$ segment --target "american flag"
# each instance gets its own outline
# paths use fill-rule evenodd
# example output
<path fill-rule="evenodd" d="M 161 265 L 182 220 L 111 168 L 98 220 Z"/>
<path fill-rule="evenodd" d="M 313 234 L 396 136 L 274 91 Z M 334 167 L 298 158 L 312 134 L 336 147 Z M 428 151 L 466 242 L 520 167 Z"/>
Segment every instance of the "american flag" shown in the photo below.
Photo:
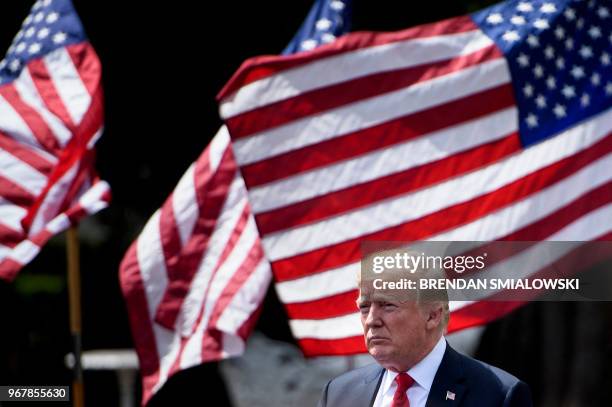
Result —
<path fill-rule="evenodd" d="M 183 369 L 200 364 L 242 354 L 246 339 L 254 327 L 260 307 L 272 277 L 269 264 L 263 254 L 261 243 L 250 208 L 243 179 L 235 163 L 227 128 L 223 126 L 197 160 L 191 165 L 164 204 L 151 218 L 126 254 L 120 268 L 121 287 L 127 304 L 134 343 L 138 354 L 143 382 L 143 404 L 147 403 L 172 375 Z M 287 48 L 286 53 L 312 49 L 321 44 L 331 42 L 348 29 L 350 21 L 350 0 L 317 0 L 307 18 Z"/>
<path fill-rule="evenodd" d="M 106 183 L 99 180 L 93 169 L 94 144 L 102 132 L 103 108 L 100 63 L 84 32 L 78 17 L 69 0 L 39 0 L 33 6 L 0 65 L 0 278 L 11 281 L 23 266 L 33 259 L 50 237 L 74 224 L 83 217 L 106 207 L 110 199 L 110 189 Z"/>
<path fill-rule="evenodd" d="M 270 260 L 278 294 L 287 309 L 292 331 L 307 356 L 355 353 L 365 351 L 355 300 L 361 241 L 392 241 L 591 240 L 605 238 L 612 230 L 612 102 L 612 40 L 610 6 L 602 1 L 508 1 L 469 16 L 455 18 L 394 33 L 354 33 L 311 52 L 290 56 L 247 60 L 219 95 L 221 112 L 231 136 L 235 157 L 243 176 L 265 255 Z M 450 331 L 488 322 L 521 304 L 479 301 L 451 304 Z"/>

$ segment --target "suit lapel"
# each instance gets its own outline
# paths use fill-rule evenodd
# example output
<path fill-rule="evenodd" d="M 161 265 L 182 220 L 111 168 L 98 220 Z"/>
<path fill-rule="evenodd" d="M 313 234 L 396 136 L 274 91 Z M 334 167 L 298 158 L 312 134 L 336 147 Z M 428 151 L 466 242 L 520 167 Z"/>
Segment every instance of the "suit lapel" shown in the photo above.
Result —
<path fill-rule="evenodd" d="M 381 384 L 383 376 L 384 370 L 381 366 L 377 366 L 378 368 L 373 371 L 366 376 L 362 384 L 363 388 L 358 392 L 364 396 L 360 397 L 356 404 L 353 405 L 356 407 L 372 407 L 376 398 L 378 390 Z"/>
<path fill-rule="evenodd" d="M 464 373 L 460 355 L 447 344 L 444 356 L 436 374 L 427 400 L 426 407 L 456 407 L 461 405 L 461 400 L 466 389 L 464 384 L 461 383 L 464 381 Z"/>

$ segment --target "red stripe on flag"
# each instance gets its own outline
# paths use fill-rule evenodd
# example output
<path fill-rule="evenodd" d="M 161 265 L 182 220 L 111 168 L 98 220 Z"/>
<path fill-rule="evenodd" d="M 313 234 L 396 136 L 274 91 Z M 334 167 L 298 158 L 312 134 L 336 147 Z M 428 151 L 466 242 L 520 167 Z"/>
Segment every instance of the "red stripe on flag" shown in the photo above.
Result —
<path fill-rule="evenodd" d="M 263 310 L 263 301 L 260 301 L 255 310 L 250 314 L 248 318 L 238 329 L 236 333 L 242 340 L 246 342 L 247 338 L 249 337 L 255 326 Z"/>
<path fill-rule="evenodd" d="M 270 56 L 256 57 L 245 61 L 220 92 L 217 96 L 217 100 L 222 100 L 242 87 L 256 81 L 273 75 L 283 71 L 305 65 L 316 60 L 368 47 L 417 38 L 424 38 L 473 31 L 479 29 L 469 16 L 461 16 L 434 23 L 419 26 L 396 32 L 388 33 L 356 32 L 346 35 L 330 44 L 323 45 L 312 51 L 286 56 Z"/>
<path fill-rule="evenodd" d="M 60 207 L 62 211 L 67 210 L 73 203 L 84 187 L 89 184 L 92 176 L 95 154 L 95 153 L 92 149 L 83 151 L 79 161 L 75 176 L 74 176 L 70 185 L 66 191 L 62 203 Z"/>
<path fill-rule="evenodd" d="M 568 251 L 557 259 L 526 277 L 527 280 L 532 281 L 537 279 L 566 278 L 574 277 L 579 273 L 588 271 L 591 268 L 610 261 L 612 254 L 609 244 L 603 245 L 598 245 L 595 241 L 610 241 L 612 238 L 612 232 L 608 232 L 594 239 L 594 242 L 584 242 Z M 510 303 L 520 303 L 527 301 L 534 300 L 547 293 L 546 289 L 517 289 L 511 290 L 501 290 L 477 303 L 484 303 L 494 304 L 500 301 L 505 304 L 511 299 Z M 511 301 L 514 299 L 519 298 L 520 295 L 520 301 Z M 534 243 L 534 246 L 543 243 Z"/>
<path fill-rule="evenodd" d="M 49 176 L 47 184 L 30 209 L 26 217 L 22 220 L 22 224 L 27 231 L 36 217 L 41 206 L 48 197 L 48 193 L 55 185 L 73 166 L 78 165 L 78 170 L 72 183 L 68 190 L 64 192 L 64 197 L 53 197 L 53 199 L 62 199 L 64 205 L 74 198 L 74 194 L 80 190 L 81 184 L 87 177 L 82 174 L 87 173 L 91 174 L 92 169 L 87 169 L 83 166 L 85 162 L 92 165 L 95 154 L 93 150 L 88 150 L 87 145 L 98 130 L 99 130 L 102 123 L 103 111 L 103 101 L 101 92 L 97 92 L 92 98 L 89 108 L 79 126 L 78 129 L 72 128 L 73 136 L 68 143 L 62 152 L 59 158 L 59 162 L 54 168 Z M 76 162 L 82 160 L 81 164 Z"/>
<path fill-rule="evenodd" d="M 405 194 L 434 184 L 479 168 L 484 165 L 489 164 L 515 153 L 521 149 L 520 140 L 516 132 L 499 140 L 461 152 L 447 158 L 383 177 L 318 197 L 313 198 L 291 205 L 256 215 L 258 226 L 262 236 L 284 229 L 314 222 L 387 199 Z"/>
<path fill-rule="evenodd" d="M 72 224 L 76 224 L 81 219 L 90 214 L 90 209 L 84 207 L 79 203 L 76 204 L 65 211 L 66 216 L 67 216 Z M 112 195 L 110 189 L 108 189 L 99 197 L 98 202 L 103 202 L 110 203 Z M 96 178 L 93 185 L 100 180 Z"/>
<path fill-rule="evenodd" d="M 506 289 L 485 300 L 479 301 L 452 312 L 447 331 L 450 333 L 463 329 L 484 324 L 505 315 L 527 302 L 525 301 L 499 301 L 500 298 L 505 298 L 510 295 Z M 578 264 L 586 266 L 581 271 L 586 270 L 604 260 L 609 260 L 610 256 L 609 250 L 585 249 L 582 245 L 561 257 L 549 265 L 529 276 L 530 281 L 536 278 L 566 278 L 575 275 L 578 271 L 574 265 Z M 306 338 L 297 341 L 307 357 L 364 352 L 365 348 L 362 335 L 349 338 L 331 339 L 326 340 Z M 544 291 L 524 291 L 522 295 L 534 299 Z M 612 233 L 607 233 L 596 240 L 606 241 L 612 238 Z M 583 256 L 583 250 L 587 250 L 591 255 Z M 361 346 L 358 345 L 361 339 Z"/>
<path fill-rule="evenodd" d="M 159 365 L 158 352 L 154 333 L 148 309 L 148 304 L 143 282 L 141 277 L 137 254 L 137 241 L 135 241 L 128 250 L 120 266 L 119 278 L 121 287 L 126 303 L 134 344 L 139 357 L 140 369 L 143 380 L 143 406 L 153 396 L 152 390 L 159 378 Z"/>
<path fill-rule="evenodd" d="M 13 84 L 0 87 L 0 94 L 13 108 L 25 122 L 40 145 L 48 152 L 56 156 L 58 156 L 61 148 L 56 137 L 39 113 L 24 102 L 19 95 Z"/>
<path fill-rule="evenodd" d="M 506 84 L 431 108 L 402 117 L 376 126 L 361 130 L 288 152 L 269 159 L 240 167 L 247 186 L 251 188 L 289 176 L 351 158 L 395 144 L 413 139 L 424 135 L 496 112 L 514 105 L 512 85 Z"/>
<path fill-rule="evenodd" d="M 563 255 L 559 257 L 551 263 L 546 265 L 540 269 L 526 277 L 529 282 L 539 279 L 550 279 L 575 278 L 577 274 L 588 271 L 589 269 L 605 262 L 609 262 L 612 258 L 612 254 L 609 243 L 604 246 L 599 245 L 595 242 L 584 242 L 568 251 Z M 546 294 L 551 294 L 551 292 L 545 289 L 535 289 L 517 288 L 513 290 L 506 289 L 498 291 L 493 295 L 482 301 L 487 302 L 520 300 L 530 301 L 535 300 Z M 594 240 L 605 241 L 612 238 L 612 232 L 600 236 Z M 581 294 L 580 298 L 583 299 Z"/>
<path fill-rule="evenodd" d="M 167 374 L 167 379 L 173 375 L 179 371 L 182 370 L 181 363 L 182 356 L 188 342 L 190 338 L 182 336 L 179 339 L 180 343 L 177 345 L 178 349 L 177 355 Z"/>
<path fill-rule="evenodd" d="M 310 338 L 300 339 L 297 341 L 305 357 L 326 356 L 347 355 L 363 353 L 367 352 L 365 345 L 363 335 L 338 339 L 314 339 Z"/>
<path fill-rule="evenodd" d="M 197 270 L 208 244 L 229 190 L 232 181 L 237 170 L 231 149 L 227 147 L 215 172 L 211 172 L 209 152 L 208 148 L 196 163 L 195 170 L 195 187 L 199 210 L 199 215 L 193 230 L 191 237 L 181 252 L 172 254 L 176 257 L 176 264 L 171 266 L 173 270 L 168 274 L 172 276 L 156 314 L 155 321 L 170 329 L 174 329 L 174 325 L 182 304 Z M 172 264 L 169 258 L 166 262 Z M 173 237 L 178 240 L 178 235 Z"/>
<path fill-rule="evenodd" d="M 454 205 L 418 219 L 350 240 L 277 261 L 272 264 L 275 275 L 278 281 L 290 280 L 357 261 L 360 257 L 360 241 L 365 240 L 397 240 L 412 241 L 424 239 L 430 236 L 477 219 L 485 215 L 528 196 L 569 176 L 598 158 L 602 157 L 612 150 L 612 136 L 608 136 L 583 151 L 547 166 L 494 191 L 462 203 Z"/>
<path fill-rule="evenodd" d="M 446 331 L 450 333 L 464 329 L 482 325 L 497 319 L 508 314 L 526 303 L 523 301 L 510 301 L 506 302 L 498 301 L 480 301 L 468 305 L 458 310 L 451 313 L 451 317 Z"/>
<path fill-rule="evenodd" d="M 586 214 L 612 201 L 612 181 L 596 188 L 586 193 L 562 208 L 539 220 L 498 240 L 512 240 L 516 241 L 539 240 L 543 240 L 572 222 L 580 218 Z"/>
<path fill-rule="evenodd" d="M 34 59 L 29 62 L 27 66 L 35 86 L 44 103 L 50 111 L 58 117 L 69 129 L 73 134 L 75 130 L 75 126 L 62 100 L 44 63 L 43 59 Z"/>
<path fill-rule="evenodd" d="M 205 289 L 205 293 L 204 297 L 207 298 L 214 278 L 220 267 L 224 264 L 231 253 L 234 249 L 242 234 L 247 223 L 250 212 L 248 205 L 245 205 L 241 214 L 237 221 L 225 247 L 214 268 L 211 272 L 209 283 Z M 200 308 L 197 320 L 193 327 L 192 332 L 193 333 L 203 317 L 206 307 L 206 302 L 204 302 Z"/>
<path fill-rule="evenodd" d="M 173 202 L 173 198 L 174 192 L 165 201 L 161 208 L 159 220 L 159 236 L 164 256 L 168 280 L 180 279 L 181 270 L 180 265 L 181 252 L 182 246 L 180 237 L 174 215 Z"/>
<path fill-rule="evenodd" d="M 13 258 L 5 258 L 0 261 L 0 275 L 3 280 L 11 282 L 16 276 L 18 272 L 23 266 L 23 264 L 14 260 Z"/>
<path fill-rule="evenodd" d="M 223 251 L 211 273 L 209 284 L 206 288 L 205 298 L 207 297 L 213 280 L 219 269 L 222 265 L 226 263 L 228 257 L 234 249 L 242 234 L 247 223 L 250 212 L 248 205 L 245 205 L 241 214 L 236 223 L 228 241 L 223 250 Z M 206 303 L 203 303 L 199 313 L 197 321 L 193 328 L 192 333 L 196 328 L 203 316 L 206 307 Z"/>
<path fill-rule="evenodd" d="M 202 361 L 222 360 L 223 344 L 223 332 L 217 328 L 217 323 L 220 316 L 248 278 L 255 270 L 257 265 L 263 258 L 263 251 L 259 240 L 256 240 L 249 251 L 248 255 L 243 262 L 235 271 L 215 303 L 210 315 L 207 325 L 202 334 Z M 181 358 L 186 345 L 190 337 L 196 333 L 197 327 L 201 322 L 205 312 L 207 303 L 205 301 L 202 305 L 197 319 L 188 338 L 182 336 L 179 352 L 169 372 L 169 376 L 181 370 Z M 218 267 L 214 271 L 209 284 L 206 289 L 206 293 L 205 297 L 207 297 Z"/>
<path fill-rule="evenodd" d="M 612 202 L 612 181 L 583 195 L 567 205 L 539 220 L 520 229 L 513 233 L 499 239 L 500 240 L 527 241 L 545 239 L 592 211 Z M 355 290 L 349 292 L 302 303 L 285 303 L 285 308 L 291 319 L 325 319 L 339 316 L 354 312 L 356 308 L 355 301 L 359 291 Z M 453 328 L 457 330 L 473 326 L 468 324 Z M 473 323 L 477 325 L 488 322 L 488 320 Z M 493 313 L 492 320 L 497 318 L 497 314 Z M 466 321 L 470 321 L 468 312 Z M 497 301 L 492 303 L 497 305 Z M 464 320 L 461 324 L 466 323 Z"/>
<path fill-rule="evenodd" d="M 300 119 L 351 103 L 408 87 L 418 83 L 429 81 L 482 63 L 486 61 L 497 59 L 503 56 L 494 44 L 469 54 L 454 58 L 391 71 L 380 72 L 300 94 L 292 98 L 269 104 L 226 120 L 234 140 L 238 139 Z"/>
<path fill-rule="evenodd" d="M 13 248 L 25 238 L 23 232 L 15 230 L 1 223 L 0 224 L 0 241 L 2 245 L 11 248 Z"/>
<path fill-rule="evenodd" d="M 32 149 L 17 141 L 4 133 L 0 132 L 0 149 L 4 150 L 43 174 L 48 174 L 53 168 L 54 164 L 50 162 Z"/>
<path fill-rule="evenodd" d="M 34 202 L 35 198 L 31 193 L 19 185 L 10 180 L 0 176 L 0 196 L 4 199 L 16 205 L 21 207 L 26 208 Z"/>
<path fill-rule="evenodd" d="M 31 242 L 40 247 L 43 247 L 46 242 L 53 236 L 52 232 L 46 229 L 42 229 L 42 230 L 33 236 L 29 237 L 30 242 Z"/>
<path fill-rule="evenodd" d="M 101 80 L 102 75 L 100 62 L 92 46 L 88 43 L 80 43 L 65 47 L 75 67 L 78 67 L 78 73 L 82 82 L 90 95 L 92 96 L 101 90 Z"/>
<path fill-rule="evenodd" d="M 231 301 L 250 276 L 256 269 L 257 264 L 261 262 L 263 258 L 263 251 L 260 241 L 256 240 L 249 251 L 247 256 L 243 262 L 233 274 L 231 278 L 224 288 L 223 291 L 215 303 L 208 322 L 207 327 L 204 332 L 202 347 L 202 353 L 212 360 L 217 360 L 221 358 L 223 349 L 221 341 L 216 339 L 214 333 L 218 332 L 217 323 L 222 314 Z M 205 301 L 203 309 L 206 305 Z"/>
<path fill-rule="evenodd" d="M 243 209 L 225 246 L 215 266 L 213 273 L 213 276 L 221 266 L 225 263 L 241 237 L 249 218 L 250 212 L 250 208 L 248 203 L 244 205 Z"/>
<path fill-rule="evenodd" d="M 322 319 L 342 316 L 356 312 L 357 308 L 356 301 L 358 297 L 358 290 L 356 289 L 344 293 L 327 296 L 317 300 L 295 303 L 285 303 L 285 309 L 290 319 Z"/>
<path fill-rule="evenodd" d="M 211 275 L 208 284 L 205 289 L 204 298 L 208 298 L 208 296 L 213 280 L 219 269 L 225 262 L 227 258 L 234 248 L 242 233 L 246 224 L 250 212 L 249 211 L 248 205 L 246 205 L 237 221 L 228 241 L 214 269 L 210 271 Z M 182 369 L 180 368 L 180 360 L 187 342 L 188 338 L 182 338 L 179 353 L 170 371 L 169 376 Z M 201 306 L 196 320 L 191 330 L 190 335 L 194 335 L 198 326 L 201 322 L 206 308 L 206 301 L 204 301 Z M 204 352 L 202 357 L 206 360 L 218 360 L 211 354 L 204 354 Z M 221 340 L 220 336 L 214 335 L 209 338 L 209 340 Z M 210 329 L 210 322 L 203 334 L 206 335 L 206 330 Z M 209 343 L 207 346 L 213 349 L 216 347 Z M 222 349 L 222 345 L 219 345 L 220 349 Z M 209 355 L 211 358 L 206 359 Z"/>

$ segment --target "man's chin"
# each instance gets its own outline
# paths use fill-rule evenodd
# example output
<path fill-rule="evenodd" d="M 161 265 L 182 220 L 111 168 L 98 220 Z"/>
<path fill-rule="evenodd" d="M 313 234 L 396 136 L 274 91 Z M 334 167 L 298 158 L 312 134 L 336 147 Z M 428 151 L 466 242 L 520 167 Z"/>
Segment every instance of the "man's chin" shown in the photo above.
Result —
<path fill-rule="evenodd" d="M 391 352 L 390 353 L 391 350 L 389 346 L 385 345 L 370 345 L 368 350 L 371 356 L 379 362 L 384 362 L 389 356 Z"/>
<path fill-rule="evenodd" d="M 397 359 L 393 350 L 389 347 L 382 349 L 382 347 L 371 347 L 369 350 L 370 355 L 374 358 L 379 365 L 386 369 L 396 372 L 407 370 L 408 369 L 401 369 L 397 362 Z"/>

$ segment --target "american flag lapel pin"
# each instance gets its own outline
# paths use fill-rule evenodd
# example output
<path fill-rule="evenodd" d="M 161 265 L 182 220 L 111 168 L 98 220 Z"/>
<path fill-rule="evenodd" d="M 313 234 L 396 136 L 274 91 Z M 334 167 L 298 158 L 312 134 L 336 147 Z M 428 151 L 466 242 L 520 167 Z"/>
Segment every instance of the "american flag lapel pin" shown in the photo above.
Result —
<path fill-rule="evenodd" d="M 446 400 L 455 400 L 455 393 L 451 392 L 452 391 L 447 391 L 446 394 Z"/>

